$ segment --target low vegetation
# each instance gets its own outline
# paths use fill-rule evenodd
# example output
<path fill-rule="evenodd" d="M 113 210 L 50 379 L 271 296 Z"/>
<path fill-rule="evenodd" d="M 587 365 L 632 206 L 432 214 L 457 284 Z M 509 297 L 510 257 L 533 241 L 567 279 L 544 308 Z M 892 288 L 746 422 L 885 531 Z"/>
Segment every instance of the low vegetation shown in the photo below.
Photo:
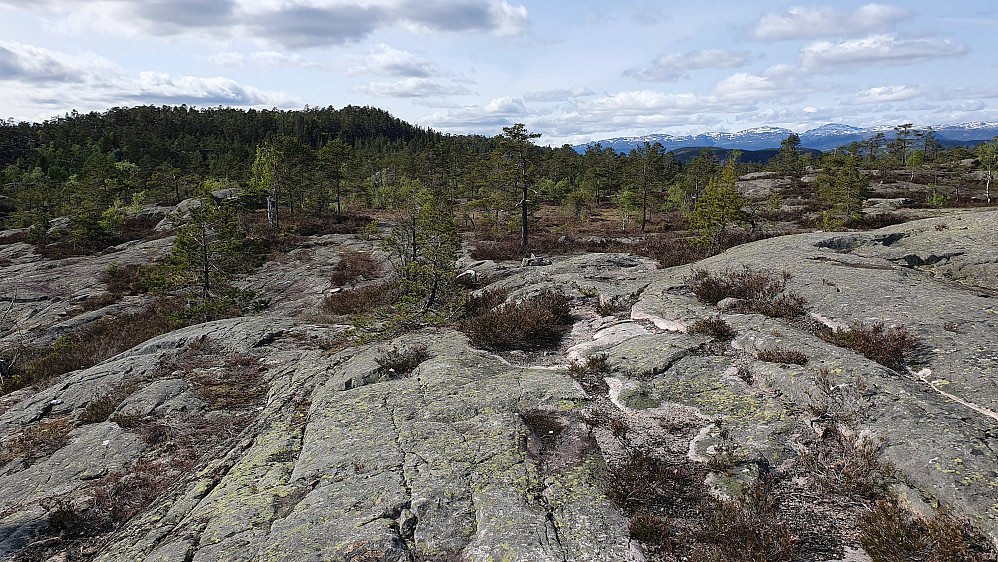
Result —
<path fill-rule="evenodd" d="M 762 361 L 775 363 L 788 364 L 805 365 L 808 360 L 808 356 L 804 353 L 798 350 L 794 350 L 781 347 L 775 347 L 760 350 L 756 352 L 756 358 Z"/>
<path fill-rule="evenodd" d="M 713 316 L 699 319 L 690 324 L 687 331 L 692 334 L 699 334 L 708 336 L 719 342 L 726 342 L 731 340 L 735 337 L 736 333 L 733 327 L 719 316 Z"/>
<path fill-rule="evenodd" d="M 60 417 L 42 421 L 37 425 L 28 428 L 4 440 L 0 449 L 0 467 L 15 459 L 23 458 L 28 465 L 39 459 L 46 457 L 67 444 L 69 440 L 68 436 L 73 426 L 72 421 L 64 417 Z"/>
<path fill-rule="evenodd" d="M 501 300 L 505 301 L 504 291 L 488 291 L 480 297 L 468 300 L 466 304 L 466 316 L 458 326 L 468 337 L 471 344 L 476 347 L 493 351 L 531 350 L 550 348 L 558 345 L 563 334 L 571 324 L 570 297 L 557 291 L 547 289 L 516 301 L 494 305 Z"/>
<path fill-rule="evenodd" d="M 11 357 L 16 353 L 16 358 L 0 384 L 0 394 L 6 394 L 15 390 L 47 381 L 68 372 L 89 367 L 158 335 L 171 331 L 182 325 L 182 321 L 174 315 L 183 306 L 171 301 L 158 301 L 138 312 L 104 317 L 88 324 L 58 339 L 52 346 L 45 348 L 26 348 L 6 353 Z"/>
<path fill-rule="evenodd" d="M 612 370 L 608 360 L 608 355 L 604 353 L 597 353 L 587 358 L 583 361 L 574 361 L 569 365 L 568 373 L 573 379 L 577 381 L 590 396 L 601 395 L 607 395 L 609 390 L 605 377 L 609 375 Z"/>
<path fill-rule="evenodd" d="M 907 360 L 911 355 L 919 338 L 903 325 L 886 327 L 883 322 L 878 322 L 869 327 L 860 322 L 850 325 L 848 329 L 837 328 L 823 333 L 824 338 L 835 345 L 853 350 L 861 354 L 865 357 L 892 369 L 903 369 Z"/>
<path fill-rule="evenodd" d="M 791 278 L 790 272 L 775 273 L 765 270 L 758 270 L 744 265 L 741 269 L 729 269 L 716 273 L 712 273 L 704 269 L 695 269 L 685 283 L 702 303 L 714 305 L 727 298 L 738 299 L 731 309 L 743 312 L 752 312 L 762 314 L 769 317 L 791 319 L 804 315 L 806 311 L 806 300 L 798 294 L 787 290 L 787 285 Z"/>
<path fill-rule="evenodd" d="M 384 350 L 375 360 L 378 365 L 376 372 L 379 376 L 385 379 L 391 379 L 404 377 L 410 374 L 422 363 L 430 357 L 427 346 L 421 345 L 416 345 L 399 347 L 394 345 L 390 348 Z"/>
<path fill-rule="evenodd" d="M 77 421 L 80 424 L 88 424 L 104 422 L 111 418 L 111 417 L 120 404 L 138 389 L 140 385 L 135 383 L 125 383 L 99 395 L 89 402 L 80 415 Z"/>
<path fill-rule="evenodd" d="M 0 394 L 54 380 L 182 325 L 255 311 L 266 304 L 232 282 L 264 261 L 298 249 L 308 235 L 355 233 L 363 240 L 382 237 L 391 273 L 369 254 L 346 250 L 328 278 L 339 291 L 324 297 L 319 310 L 337 323 L 350 315 L 356 326 L 378 315 L 380 334 L 455 321 L 474 347 L 499 352 L 555 349 L 572 324 L 570 296 L 550 290 L 513 298 L 503 288 L 463 294 L 453 274 L 462 249 L 458 221 L 472 245 L 472 259 L 517 260 L 535 254 L 625 252 L 655 258 L 661 268 L 692 263 L 739 244 L 800 229 L 875 228 L 908 220 L 905 213 L 862 214 L 872 174 L 889 183 L 900 161 L 892 144 L 803 157 L 792 135 L 768 168 L 778 176 L 768 200 L 745 198 L 735 181 L 739 174 L 761 168 L 732 155 L 723 163 L 709 150 L 687 162 L 653 144 L 622 155 L 597 145 L 586 152 L 535 146 L 521 124 L 494 139 L 435 135 L 369 108 L 313 109 L 310 113 L 258 112 L 251 118 L 236 110 L 178 110 L 164 106 L 61 119 L 19 129 L 22 138 L 52 139 L 10 148 L 0 199 L 1 227 L 30 227 L 30 231 L 0 236 L 0 245 L 28 241 L 47 259 L 115 251 L 114 244 L 166 235 L 153 229 L 162 216 L 138 216 L 147 189 L 151 200 L 172 204 L 197 196 L 201 204 L 173 218 L 177 240 L 168 259 L 149 265 L 112 265 L 102 277 L 108 292 L 79 302 L 72 314 L 113 305 L 161 297 L 146 309 L 107 316 L 68 334 L 48 348 L 21 347 L 0 353 Z M 732 434 L 724 429 L 708 463 L 690 461 L 688 420 L 659 426 L 684 447 L 651 446 L 628 417 L 585 414 L 592 430 L 605 432 L 620 445 L 619 457 L 607 456 L 606 494 L 630 519 L 630 535 L 650 548 L 651 560 L 703 562 L 807 560 L 818 538 L 810 525 L 832 503 L 844 518 L 861 513 L 849 526 L 876 562 L 995 560 L 983 537 L 967 523 L 944 514 L 928 519 L 912 514 L 890 491 L 894 470 L 878 457 L 879 442 L 856 431 L 868 399 L 864 382 L 835 380 L 827 368 L 816 372 L 808 420 L 819 432 L 803 437 L 799 458 L 776 469 L 732 454 Z M 102 476 L 84 495 L 51 499 L 48 531 L 60 535 L 59 550 L 83 552 L 82 543 L 118 529 L 211 456 L 206 452 L 244 430 L 267 397 L 266 365 L 253 355 L 230 355 L 212 342 L 201 342 L 165 360 L 156 375 L 180 373 L 207 407 L 208 414 L 144 415 L 116 410 L 137 387 L 135 381 L 107 389 L 88 403 L 77 418 L 48 418 L 3 440 L 0 465 L 18 459 L 31 465 L 67 444 L 72 428 L 110 420 L 139 434 L 149 450 L 131 467 Z M 732 311 L 794 320 L 806 314 L 807 302 L 790 288 L 791 274 L 747 267 L 714 272 L 696 268 L 684 282 L 700 302 Z M 910 361 L 918 339 L 906 327 L 877 324 L 827 332 L 824 338 L 896 370 Z M 430 356 L 426 345 L 395 345 L 378 350 L 376 374 L 385 379 L 409 376 Z M 596 403 L 607 403 L 608 355 L 596 354 L 567 368 Z M 735 329 L 718 315 L 692 322 L 688 332 L 712 338 L 704 347 L 730 352 Z M 945 207 L 962 199 L 919 181 L 913 168 L 904 194 L 921 207 Z M 924 155 L 926 177 L 972 154 L 934 148 Z M 758 360 L 806 366 L 809 357 L 799 351 L 775 346 L 755 353 Z M 742 478 L 729 498 L 717 499 L 707 479 Z M 599 300 L 596 313 L 614 316 L 632 304 L 624 298 Z M 87 146 L 67 142 L 81 122 L 94 132 Z M 176 150 L 172 130 L 189 131 L 183 158 Z M 135 141 L 137 131 L 110 125 L 126 121 L 158 147 Z M 801 179 L 812 164 L 823 170 L 815 183 Z M 350 214 L 350 206 L 387 221 L 390 233 L 369 216 Z M 210 194 L 222 188 L 239 196 L 219 202 Z M 753 376 L 744 368 L 737 375 L 752 384 Z M 293 131 L 281 114 L 297 118 Z"/>
<path fill-rule="evenodd" d="M 380 263 L 368 254 L 349 250 L 343 252 L 340 257 L 340 261 L 334 266 L 330 279 L 333 286 L 342 286 L 360 281 L 369 281 L 379 278 L 382 274 Z"/>
<path fill-rule="evenodd" d="M 690 559 L 697 562 L 720 561 L 761 562 L 777 562 L 794 560 L 799 539 L 780 517 L 777 497 L 773 489 L 775 477 L 771 474 L 764 474 L 748 484 L 743 484 L 740 495 L 731 500 L 705 500 L 706 511 L 703 525 L 695 535 L 700 544 L 693 548 Z"/>
<path fill-rule="evenodd" d="M 875 562 L 907 562 L 914 561 L 937 562 L 984 562 L 998 559 L 986 546 L 988 541 L 981 532 L 968 522 L 939 511 L 931 518 L 927 519 L 913 513 L 894 496 L 875 502 L 859 520 L 859 542 Z"/>
<path fill-rule="evenodd" d="M 341 316 L 368 313 L 390 305 L 394 300 L 394 295 L 397 291 L 397 287 L 389 282 L 379 282 L 342 290 L 326 296 L 323 301 L 320 308 L 323 313 Z"/>
<path fill-rule="evenodd" d="M 843 433 L 838 427 L 830 426 L 811 448 L 803 453 L 800 458 L 800 465 L 819 488 L 826 493 L 832 493 L 850 498 L 867 499 L 876 499 L 883 496 L 887 485 L 895 472 L 891 465 L 880 460 L 879 444 L 870 438 L 863 438 L 850 434 Z"/>

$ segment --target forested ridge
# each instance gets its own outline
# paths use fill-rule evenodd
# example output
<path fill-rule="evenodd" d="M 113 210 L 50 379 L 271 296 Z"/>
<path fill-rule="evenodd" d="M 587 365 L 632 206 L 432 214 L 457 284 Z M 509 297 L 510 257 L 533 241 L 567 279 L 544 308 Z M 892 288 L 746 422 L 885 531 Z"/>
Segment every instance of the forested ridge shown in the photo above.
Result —
<path fill-rule="evenodd" d="M 776 211 L 785 194 L 818 203 L 810 211 L 821 213 L 824 226 L 844 225 L 857 215 L 871 178 L 886 181 L 910 174 L 909 181 L 933 187 L 919 196 L 924 204 L 932 194 L 937 204 L 953 195 L 959 202 L 963 178 L 953 175 L 954 164 L 975 155 L 963 147 L 943 149 L 931 129 L 920 131 L 907 124 L 896 126 L 893 138 L 883 135 L 823 155 L 802 148 L 797 134 L 788 137 L 780 148 L 748 154 L 716 149 L 668 151 L 648 143 L 624 154 L 594 143 L 582 155 L 569 146 L 545 147 L 540 134 L 515 125 L 496 137 L 448 135 L 408 124 L 385 111 L 371 107 L 315 108 L 294 111 L 142 106 L 81 114 L 75 112 L 41 123 L 4 123 L 0 128 L 0 167 L 4 172 L 0 211 L 4 229 L 34 226 L 37 239 L 55 217 L 69 216 L 75 244 L 94 247 L 116 238 L 129 206 L 135 210 L 143 204 L 173 205 L 198 194 L 239 187 L 244 211 L 269 209 L 268 222 L 279 230 L 281 216 L 343 214 L 349 208 L 387 208 L 402 185 L 412 181 L 435 193 L 474 229 L 490 230 L 497 236 L 518 233 L 527 246 L 526 228 L 542 205 L 558 210 L 568 222 L 582 222 L 605 211 L 616 216 L 621 230 L 684 230 L 691 225 L 703 241 L 739 224 L 756 224 L 733 183 L 743 173 L 766 170 L 791 181 L 792 190 L 767 203 Z M 995 143 L 984 143 L 976 152 L 989 179 Z M 818 182 L 800 182 L 807 170 L 823 170 Z M 769 207 L 757 204 L 750 213 Z"/>

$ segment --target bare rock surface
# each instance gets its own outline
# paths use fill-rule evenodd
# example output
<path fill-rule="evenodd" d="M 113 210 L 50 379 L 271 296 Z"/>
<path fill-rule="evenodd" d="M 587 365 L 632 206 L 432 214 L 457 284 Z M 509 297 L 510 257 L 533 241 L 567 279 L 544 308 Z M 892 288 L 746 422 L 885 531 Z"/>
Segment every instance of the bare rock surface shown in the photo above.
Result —
<path fill-rule="evenodd" d="M 105 310 L 92 311 L 89 315 L 78 316 L 78 305 L 87 298 L 108 294 L 100 277 L 112 263 L 122 266 L 133 264 L 143 265 L 168 254 L 173 242 L 173 236 L 158 239 L 131 241 L 109 249 L 99 255 L 71 257 L 57 260 L 49 260 L 38 254 L 32 245 L 21 242 L 0 247 L 0 293 L 0 304 L 5 305 L 13 300 L 13 306 L 0 330 L 0 348 L 29 342 L 41 346 L 50 345 L 55 339 L 76 327 L 100 316 L 134 311 L 142 307 L 146 299 L 128 299 Z"/>
<path fill-rule="evenodd" d="M 116 527 L 89 558 L 101 560 L 345 560 L 602 561 L 642 560 L 646 553 L 629 537 L 628 520 L 607 495 L 608 468 L 625 449 L 608 424 L 591 420 L 601 411 L 628 421 L 630 444 L 714 467 L 723 453 L 740 467 L 779 466 L 794 460 L 803 434 L 814 429 L 806 407 L 822 398 L 814 375 L 823 368 L 835 382 L 865 380 L 865 390 L 854 398 L 857 428 L 880 442 L 880 451 L 896 465 L 912 502 L 945 503 L 998 539 L 998 359 L 994 241 L 998 213 L 986 212 L 919 221 L 864 233 L 814 233 L 775 238 L 740 246 L 696 264 L 657 271 L 650 260 L 621 253 L 549 258 L 551 264 L 527 266 L 467 260 L 461 264 L 516 299 L 550 287 L 572 295 L 575 324 L 557 351 L 500 356 L 471 348 L 464 335 L 451 329 L 425 329 L 392 340 L 327 349 L 343 327 L 317 325 L 309 315 L 329 287 L 328 275 L 342 249 L 372 250 L 372 244 L 349 237 L 322 236 L 270 263 L 243 283 L 271 299 L 272 309 L 261 315 L 200 324 L 157 337 L 90 368 L 67 374 L 45 388 L 17 391 L 0 404 L 0 443 L 11 444 L 47 422 L 70 421 L 64 444 L 45 454 L 18 456 L 0 468 L 0 559 L 52 535 L 49 522 L 61 502 L 86 502 L 119 474 L 151 466 L 171 475 L 156 498 Z M 22 330 L 42 339 L 58 333 L 59 316 L 75 296 L 101 290 L 95 276 L 110 263 L 164 252 L 168 242 L 157 241 L 88 260 L 43 263 L 18 243 L 1 247 L 20 290 L 14 305 Z M 721 271 L 745 266 L 792 274 L 789 288 L 806 298 L 810 317 L 792 322 L 700 304 L 684 285 L 694 268 Z M 814 326 L 848 326 L 858 322 L 908 326 L 920 339 L 909 367 L 892 370 L 816 336 Z M 604 354 L 613 372 L 599 392 L 584 388 L 566 372 L 571 363 Z M 427 356 L 410 374 L 384 371 L 377 361 L 388 349 L 426 345 Z M 730 343 L 688 333 L 690 324 L 707 317 L 721 317 L 735 329 Z M 107 421 L 84 424 L 79 420 L 101 397 L 127 388 Z M 799 350 L 808 357 L 805 365 L 761 362 L 754 353 L 776 347 Z M 172 472 L 163 457 L 186 463 Z M 863 553 L 841 547 L 838 552 L 862 559 Z"/>
<path fill-rule="evenodd" d="M 721 271 L 747 266 L 792 274 L 790 288 L 806 298 L 812 317 L 829 326 L 846 326 L 859 322 L 906 326 L 920 338 L 912 366 L 900 371 L 888 369 L 849 351 L 838 348 L 785 322 L 754 315 L 721 315 L 739 331 L 733 345 L 752 351 L 779 346 L 802 351 L 810 358 L 805 367 L 756 362 L 746 368 L 760 384 L 758 392 L 773 388 L 801 408 L 819 394 L 812 381 L 815 370 L 825 366 L 839 383 L 864 378 L 870 389 L 861 402 L 862 425 L 883 440 L 883 451 L 910 480 L 917 492 L 951 505 L 980 522 L 993 537 L 998 537 L 998 402 L 995 381 L 998 376 L 998 307 L 985 281 L 996 273 L 993 260 L 996 213 L 987 212 L 946 219 L 952 227 L 937 229 L 940 219 L 923 220 L 865 233 L 818 233 L 789 236 L 743 245 L 693 265 L 664 270 L 635 306 L 644 313 L 683 324 L 712 313 L 678 290 L 694 268 Z M 738 390 L 741 380 L 725 375 L 726 364 L 707 371 L 714 387 L 701 385 L 697 395 L 715 402 Z M 950 247 L 949 268 L 941 271 L 914 263 L 908 256 L 941 254 Z M 662 383 L 650 390 L 656 399 L 676 400 L 676 389 L 699 379 L 681 376 L 682 384 Z M 742 401 L 732 397 L 727 417 L 741 428 L 761 428 L 760 419 L 738 419 Z M 743 410 L 768 417 L 767 408 L 754 405 Z M 962 266 L 980 272 L 953 279 Z M 656 357 L 650 349 L 632 355 Z M 690 405 L 704 398 L 680 400 Z"/>

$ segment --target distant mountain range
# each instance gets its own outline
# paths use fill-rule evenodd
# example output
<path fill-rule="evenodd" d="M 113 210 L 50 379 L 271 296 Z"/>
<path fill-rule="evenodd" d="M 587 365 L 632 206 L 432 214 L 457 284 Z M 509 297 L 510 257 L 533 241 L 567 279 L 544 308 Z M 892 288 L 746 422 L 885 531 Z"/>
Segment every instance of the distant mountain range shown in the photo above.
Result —
<path fill-rule="evenodd" d="M 776 127 L 760 127 L 732 133 L 722 132 L 711 132 L 695 135 L 677 136 L 665 134 L 656 134 L 637 137 L 621 137 L 592 142 L 573 147 L 582 154 L 587 146 L 599 143 L 605 148 L 609 147 L 621 152 L 627 152 L 645 142 L 662 144 L 667 151 L 687 147 L 712 147 L 745 150 L 759 150 L 779 147 L 781 142 L 795 132 L 788 129 Z M 890 141 L 894 139 L 894 126 L 884 126 L 861 128 L 843 124 L 826 124 L 799 134 L 802 147 L 826 151 L 857 141 L 864 141 L 879 133 L 884 133 Z M 937 138 L 943 146 L 970 145 L 993 139 L 998 133 L 998 123 L 979 122 L 949 125 L 933 126 Z"/>

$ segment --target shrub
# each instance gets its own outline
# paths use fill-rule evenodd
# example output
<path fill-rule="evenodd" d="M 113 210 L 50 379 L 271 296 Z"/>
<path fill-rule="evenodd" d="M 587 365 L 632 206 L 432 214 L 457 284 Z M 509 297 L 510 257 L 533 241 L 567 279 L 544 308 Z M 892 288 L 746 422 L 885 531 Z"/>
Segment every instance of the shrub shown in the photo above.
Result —
<path fill-rule="evenodd" d="M 867 358 L 877 362 L 892 369 L 900 369 L 904 367 L 906 357 L 913 351 L 918 338 L 903 325 L 886 328 L 883 322 L 877 322 L 868 329 L 861 322 L 852 324 L 848 329 L 837 328 L 824 334 L 825 339 L 836 346 L 848 348 L 858 352 Z"/>
<path fill-rule="evenodd" d="M 486 313 L 503 305 L 508 297 L 508 291 L 500 288 L 486 290 L 477 295 L 472 294 L 467 297 L 464 304 L 464 313 L 465 317 L 475 317 Z"/>
<path fill-rule="evenodd" d="M 209 409 L 214 410 L 242 408 L 258 403 L 265 397 L 268 389 L 257 357 L 238 354 L 226 358 L 221 366 L 191 369 L 186 376 L 195 390 L 209 405 Z"/>
<path fill-rule="evenodd" d="M 878 445 L 869 440 L 846 435 L 835 428 L 830 428 L 814 446 L 800 455 L 801 467 L 808 472 L 820 489 L 826 492 L 839 494 L 847 497 L 872 499 L 883 496 L 887 479 L 893 475 L 893 467 L 888 463 L 880 462 L 878 454 Z"/>
<path fill-rule="evenodd" d="M 423 362 L 429 358 L 428 348 L 424 345 L 415 345 L 415 346 L 400 348 L 395 346 L 382 352 L 375 360 L 379 366 L 376 371 L 381 377 L 390 379 L 403 377 L 411 373 Z"/>
<path fill-rule="evenodd" d="M 938 511 L 930 521 L 914 515 L 906 509 L 893 497 L 877 502 L 859 521 L 859 542 L 875 562 L 905 562 L 914 561 L 937 562 L 975 562 L 987 560 L 996 561 L 993 550 L 981 534 L 967 522 Z"/>
<path fill-rule="evenodd" d="M 808 360 L 807 355 L 800 351 L 788 349 L 780 347 L 760 350 L 756 352 L 756 358 L 762 361 L 775 363 L 805 365 Z"/>
<path fill-rule="evenodd" d="M 495 308 L 482 310 L 483 301 L 473 305 L 472 309 L 479 313 L 461 320 L 460 328 L 468 337 L 473 346 L 494 351 L 527 350 L 550 348 L 558 345 L 565 330 L 571 323 L 570 306 L 571 297 L 557 291 L 547 289 L 517 302 L 503 304 Z M 498 298 L 493 295 L 490 299 Z"/>
<path fill-rule="evenodd" d="M 645 511 L 663 498 L 677 498 L 699 493 L 693 473 L 688 465 L 669 463 L 651 455 L 641 449 L 631 449 L 627 458 L 620 464 L 609 469 L 606 493 L 608 497 L 624 510 L 632 513 Z"/>
<path fill-rule="evenodd" d="M 529 248 L 523 246 L 520 240 L 506 239 L 496 241 L 478 241 L 470 253 L 470 258 L 477 260 L 486 260 L 499 261 L 518 260 L 530 256 L 531 252 Z"/>
<path fill-rule="evenodd" d="M 169 315 L 177 310 L 178 303 L 170 301 L 160 301 L 139 312 L 114 316 L 107 316 L 84 326 L 60 338 L 50 348 L 35 348 L 26 350 L 12 367 L 0 386 L 0 395 L 79 369 L 87 368 L 149 339 L 177 328 L 181 324 Z"/>
<path fill-rule="evenodd" d="M 359 280 L 371 280 L 375 279 L 381 275 L 381 267 L 378 261 L 367 254 L 356 251 L 352 251 L 348 250 L 343 253 L 340 260 L 334 267 L 330 280 L 333 285 L 340 286 L 355 282 Z"/>
<path fill-rule="evenodd" d="M 670 534 L 670 525 L 666 519 L 647 513 L 642 512 L 635 515 L 629 522 L 629 533 L 630 537 L 647 545 L 662 545 L 669 542 Z"/>
<path fill-rule="evenodd" d="M 700 334 L 707 335 L 718 341 L 730 341 L 736 334 L 735 330 L 725 321 L 718 316 L 699 319 L 688 326 L 688 332 L 692 334 Z"/>
<path fill-rule="evenodd" d="M 152 216 L 138 216 L 124 219 L 120 229 L 113 233 L 104 232 L 101 228 L 83 234 L 87 229 L 74 229 L 78 236 L 74 239 L 65 235 L 51 243 L 47 244 L 47 237 L 37 238 L 36 251 L 50 260 L 83 255 L 93 255 L 111 246 L 134 240 L 159 238 L 168 234 L 156 232 L 153 228 L 160 222 L 160 217 Z"/>
<path fill-rule="evenodd" d="M 126 384 L 117 387 L 110 391 L 100 395 L 93 400 L 85 407 L 78 420 L 80 424 L 100 423 L 108 420 L 121 403 L 138 389 L 140 385 L 134 384 Z"/>
<path fill-rule="evenodd" d="M 121 527 L 129 520 L 157 499 L 177 477 L 159 464 L 149 461 L 141 461 L 130 468 L 107 476 L 94 488 L 89 491 L 89 502 L 78 507 L 63 499 L 49 515 L 47 531 L 57 533 L 64 539 L 89 539 Z"/>
<path fill-rule="evenodd" d="M 66 418 L 58 418 L 47 421 L 42 421 L 36 426 L 27 429 L 7 440 L 0 449 L 0 467 L 15 458 L 25 457 L 30 461 L 48 456 L 68 443 L 68 436 L 73 424 Z"/>
<path fill-rule="evenodd" d="M 102 282 L 106 284 L 108 291 L 116 295 L 135 295 L 150 292 L 150 276 L 153 275 L 152 268 L 133 264 L 129 264 L 122 267 L 113 262 L 100 276 Z"/>
<path fill-rule="evenodd" d="M 830 370 L 825 366 L 816 371 L 814 376 L 815 392 L 807 391 L 812 400 L 807 406 L 808 411 L 815 416 L 836 423 L 852 423 L 865 410 L 864 395 L 868 387 L 866 381 L 858 376 L 852 381 L 843 383 L 833 380 Z"/>
<path fill-rule="evenodd" d="M 103 294 L 98 296 L 88 297 L 80 302 L 80 310 L 83 312 L 89 312 L 101 309 L 118 301 L 118 296 L 111 294 Z"/>
<path fill-rule="evenodd" d="M 693 263 L 722 252 L 724 248 L 720 246 L 705 244 L 693 245 L 684 237 L 674 236 L 662 236 L 650 239 L 640 247 L 634 249 L 639 253 L 655 259 L 658 263 L 660 268 L 665 268 Z"/>
<path fill-rule="evenodd" d="M 604 377 L 612 371 L 608 361 L 608 355 L 604 353 L 600 353 L 591 356 L 582 362 L 572 362 L 568 370 L 568 374 L 575 380 L 580 383 L 585 391 L 590 395 L 597 394 L 608 395 L 609 388 Z"/>
<path fill-rule="evenodd" d="M 321 306 L 322 311 L 329 314 L 344 315 L 363 313 L 372 311 L 390 304 L 394 300 L 395 288 L 392 284 L 386 282 L 366 285 L 352 289 L 348 289 L 326 296 Z"/>
<path fill-rule="evenodd" d="M 704 526 L 695 534 L 703 546 L 694 550 L 693 560 L 702 561 L 715 560 L 749 562 L 772 562 L 792 560 L 796 544 L 798 540 L 778 517 L 778 507 L 773 488 L 773 476 L 766 474 L 757 479 L 753 484 L 743 484 L 741 495 L 734 501 L 713 501 L 714 506 L 705 510 Z"/>
<path fill-rule="evenodd" d="M 845 223 L 845 227 L 853 229 L 877 229 L 893 225 L 909 222 L 911 218 L 895 212 L 882 212 L 884 213 L 857 215 L 849 218 Z"/>
<path fill-rule="evenodd" d="M 778 275 L 770 271 L 753 269 L 746 266 L 739 270 L 726 270 L 715 275 L 704 269 L 697 269 L 684 281 L 701 302 L 714 305 L 726 298 L 735 298 L 741 301 L 736 310 L 759 313 L 769 317 L 790 319 L 804 315 L 806 302 L 804 298 L 796 293 L 786 291 L 786 287 L 791 277 L 790 273 L 785 271 Z"/>

